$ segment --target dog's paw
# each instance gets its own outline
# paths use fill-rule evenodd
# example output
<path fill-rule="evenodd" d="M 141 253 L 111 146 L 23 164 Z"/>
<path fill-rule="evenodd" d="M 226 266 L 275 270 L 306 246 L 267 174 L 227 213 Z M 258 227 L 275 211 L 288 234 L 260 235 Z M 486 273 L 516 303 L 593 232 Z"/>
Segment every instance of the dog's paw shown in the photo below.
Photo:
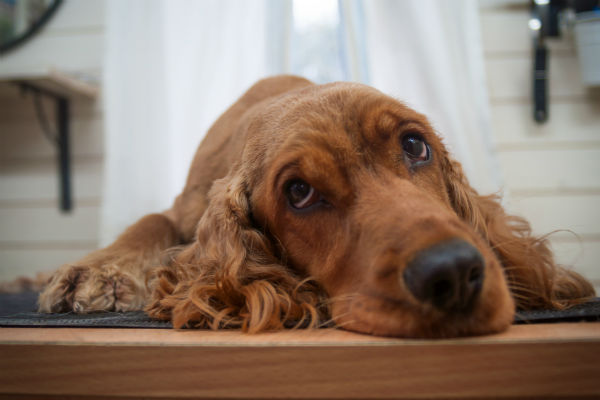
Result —
<path fill-rule="evenodd" d="M 47 313 L 60 312 L 65 312 L 73 309 L 73 305 L 75 292 L 78 284 L 86 280 L 90 273 L 90 268 L 85 266 L 75 265 L 71 265 L 62 267 L 52 275 L 45 287 L 40 294 L 38 299 L 39 311 Z"/>
<path fill-rule="evenodd" d="M 73 311 L 77 313 L 87 313 L 97 311 L 129 311 L 142 309 L 146 295 L 144 280 L 125 272 L 120 271 L 117 265 L 112 264 L 107 266 L 93 267 L 78 265 L 67 265 L 58 270 L 51 278 L 39 297 L 39 311 L 48 313 Z"/>

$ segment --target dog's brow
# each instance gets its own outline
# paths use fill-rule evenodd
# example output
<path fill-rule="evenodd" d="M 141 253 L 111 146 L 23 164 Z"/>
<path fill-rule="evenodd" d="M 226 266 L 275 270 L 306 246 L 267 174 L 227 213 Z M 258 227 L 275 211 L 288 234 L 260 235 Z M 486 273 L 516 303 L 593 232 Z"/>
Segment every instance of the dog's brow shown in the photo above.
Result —
<path fill-rule="evenodd" d="M 394 112 L 387 111 L 378 115 L 376 120 L 375 127 L 376 131 L 380 134 L 388 137 L 394 133 L 402 131 L 410 127 L 423 128 L 422 122 L 415 119 L 406 119 Z"/>
<path fill-rule="evenodd" d="M 294 168 L 298 168 L 298 160 L 294 160 L 287 163 L 280 167 L 277 173 L 273 182 L 274 182 L 275 187 L 280 186 L 281 182 L 281 178 L 285 173 L 287 171 L 290 169 Z"/>
<path fill-rule="evenodd" d="M 420 121 L 414 120 L 404 120 L 400 122 L 399 122 L 395 129 L 402 130 L 408 127 L 415 126 L 420 128 L 424 126 L 423 125 Z"/>

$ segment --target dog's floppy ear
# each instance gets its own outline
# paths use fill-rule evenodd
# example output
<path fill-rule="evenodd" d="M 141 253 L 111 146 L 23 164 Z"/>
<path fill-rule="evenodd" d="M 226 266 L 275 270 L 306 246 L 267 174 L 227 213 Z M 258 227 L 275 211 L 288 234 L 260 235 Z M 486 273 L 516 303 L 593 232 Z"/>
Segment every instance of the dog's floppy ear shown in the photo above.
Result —
<path fill-rule="evenodd" d="M 228 177 L 215 181 L 209 195 L 209 205 L 199 223 L 195 242 L 176 256 L 169 266 L 158 270 L 154 284 L 154 298 L 146 310 L 151 316 L 163 319 L 171 319 L 175 327 L 189 326 L 217 328 L 228 327 L 241 327 L 244 331 L 255 332 L 279 328 L 297 323 L 314 326 L 320 319 L 321 292 L 313 282 L 303 280 L 286 267 L 277 259 L 271 242 L 267 236 L 253 226 L 247 191 L 241 174 L 231 173 Z"/>
<path fill-rule="evenodd" d="M 488 242 L 502 263 L 509 286 L 518 308 L 523 310 L 541 308 L 562 309 L 582 302 L 594 296 L 594 289 L 584 278 L 575 272 L 556 265 L 551 251 L 545 237 L 537 237 L 532 234 L 529 223 L 523 218 L 506 214 L 501 205 L 497 195 L 481 196 L 469 185 L 459 163 L 445 156 L 442 162 L 447 190 L 455 212 L 465 221 L 471 224 Z"/>

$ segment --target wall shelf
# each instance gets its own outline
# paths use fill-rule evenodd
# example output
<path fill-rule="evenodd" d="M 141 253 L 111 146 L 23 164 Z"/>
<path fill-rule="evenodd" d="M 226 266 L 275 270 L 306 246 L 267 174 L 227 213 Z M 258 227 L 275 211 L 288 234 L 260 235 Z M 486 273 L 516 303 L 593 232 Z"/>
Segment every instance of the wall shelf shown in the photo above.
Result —
<path fill-rule="evenodd" d="M 60 185 L 60 192 L 59 207 L 64 212 L 70 212 L 73 206 L 71 184 L 71 165 L 70 142 L 70 101 L 74 99 L 95 100 L 99 94 L 99 86 L 94 80 L 84 76 L 66 73 L 50 67 L 45 72 L 16 74 L 0 72 L 0 83 L 19 86 L 24 93 L 29 93 L 34 96 L 38 118 L 43 130 L 57 148 L 57 155 Z M 55 133 L 50 133 L 50 128 L 41 106 L 38 101 L 41 96 L 51 99 L 55 104 L 56 122 Z"/>
<path fill-rule="evenodd" d="M 14 73 L 2 73 L 0 70 L 0 82 L 5 83 L 13 83 L 26 82 L 44 89 L 71 99 L 75 98 L 93 100 L 97 98 L 100 90 L 97 78 L 89 75 L 77 74 L 65 72 L 52 67 L 45 70 L 37 71 L 32 71 L 20 74 Z"/>

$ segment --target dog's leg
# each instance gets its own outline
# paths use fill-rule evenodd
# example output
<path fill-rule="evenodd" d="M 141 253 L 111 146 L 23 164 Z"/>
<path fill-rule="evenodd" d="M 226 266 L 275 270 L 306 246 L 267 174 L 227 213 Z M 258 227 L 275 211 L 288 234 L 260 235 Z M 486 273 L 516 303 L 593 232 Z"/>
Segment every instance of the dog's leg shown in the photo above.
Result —
<path fill-rule="evenodd" d="M 142 309 L 149 296 L 146 280 L 146 275 L 151 268 L 161 264 L 161 252 L 178 244 L 179 238 L 178 230 L 167 213 L 147 215 L 131 226 L 111 245 L 91 253 L 79 261 L 62 266 L 53 275 L 39 297 L 39 311 L 44 312 L 74 311 L 80 313 L 104 310 L 126 311 Z"/>

